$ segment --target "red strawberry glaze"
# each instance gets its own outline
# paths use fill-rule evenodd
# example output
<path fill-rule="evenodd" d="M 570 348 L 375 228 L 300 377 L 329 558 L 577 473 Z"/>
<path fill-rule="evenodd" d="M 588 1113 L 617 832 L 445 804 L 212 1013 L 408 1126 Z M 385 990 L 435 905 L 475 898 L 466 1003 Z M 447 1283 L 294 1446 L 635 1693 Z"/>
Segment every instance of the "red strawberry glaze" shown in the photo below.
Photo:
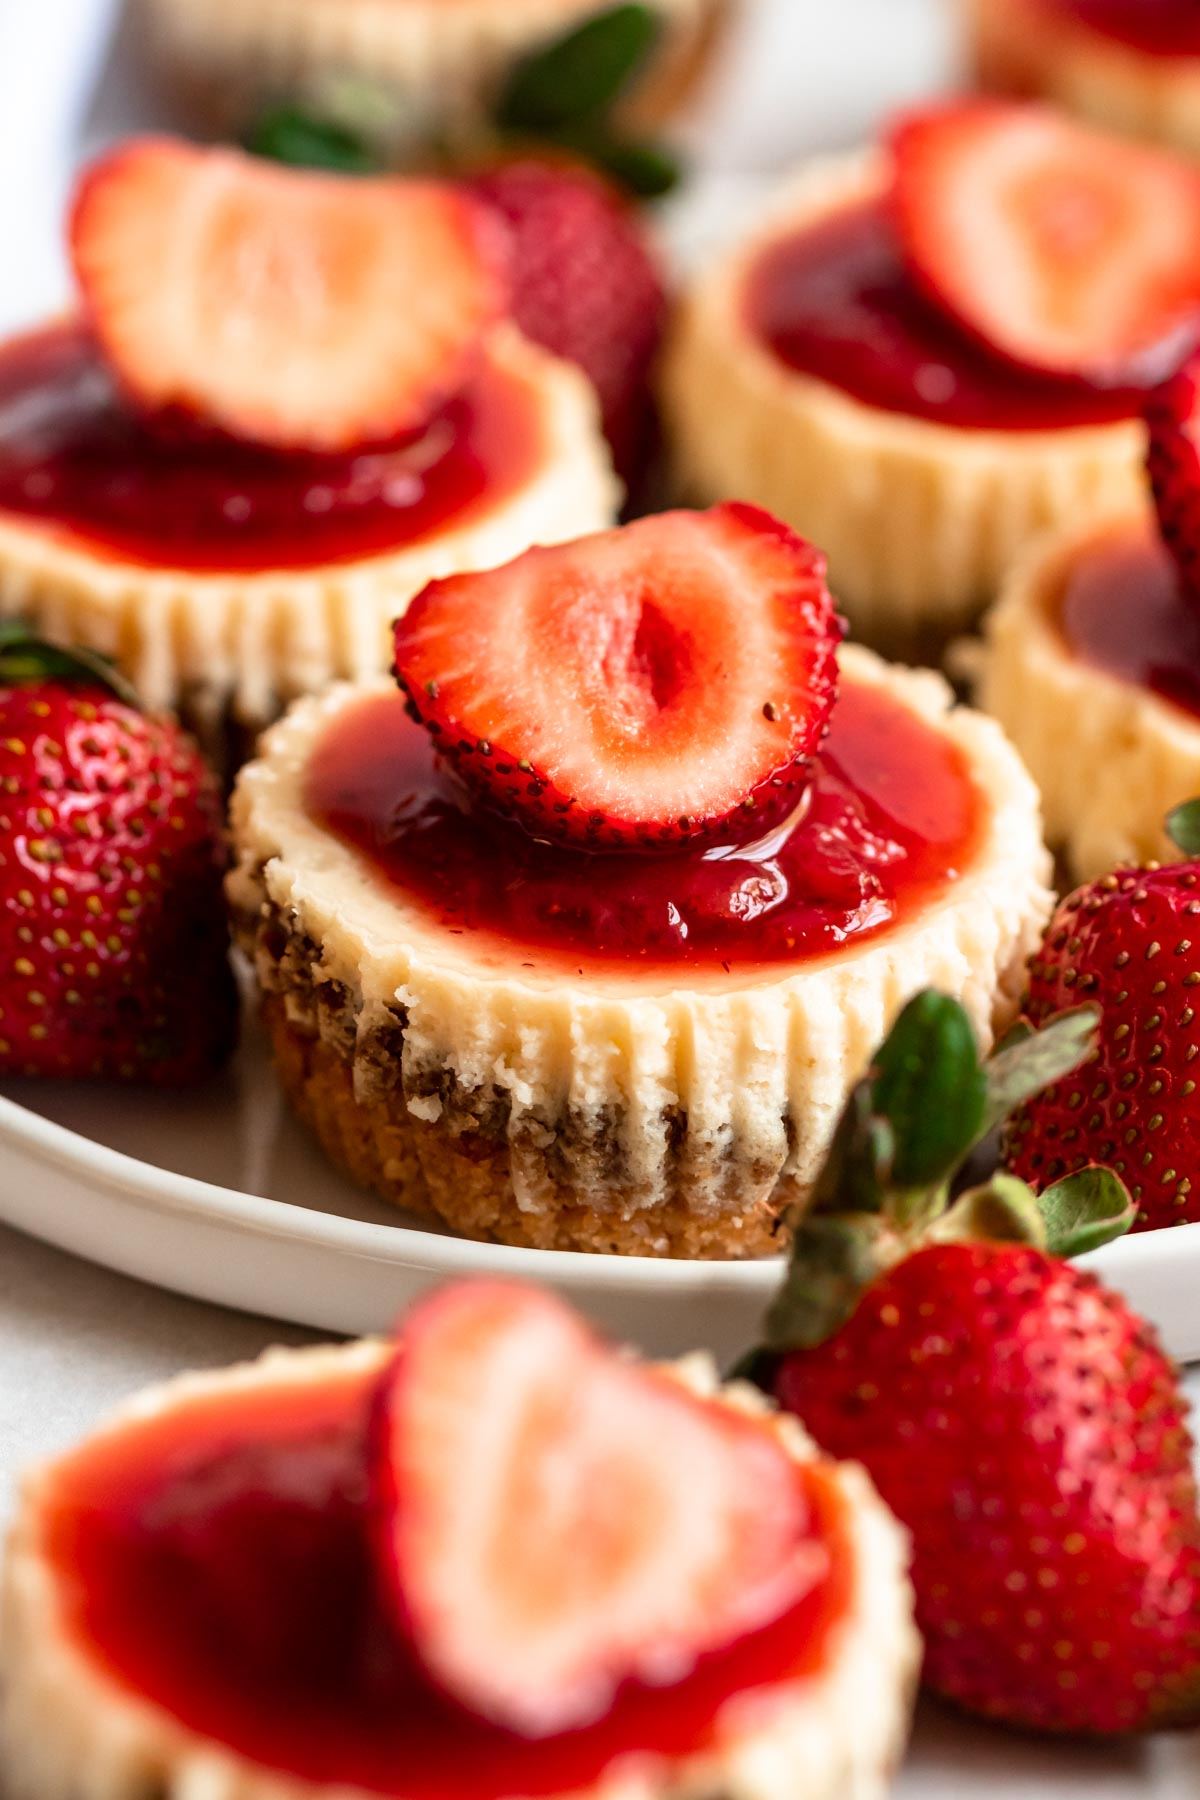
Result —
<path fill-rule="evenodd" d="M 214 438 L 152 432 L 120 396 L 88 333 L 77 324 L 64 322 L 0 346 L 0 511 L 47 525 L 91 550 L 143 565 L 229 573 L 318 566 L 398 551 L 451 524 L 458 525 L 518 488 L 531 475 L 543 446 L 534 393 L 516 377 L 487 366 L 415 444 L 369 455 L 285 456 Z"/>
<path fill-rule="evenodd" d="M 791 825 L 741 852 L 685 850 L 661 855 L 595 855 L 537 842 L 512 822 L 487 816 L 436 763 L 427 735 L 409 720 L 399 699 L 386 694 L 365 699 L 333 720 L 309 764 L 306 801 L 310 816 L 362 853 L 380 877 L 449 932 L 472 937 L 525 967 L 678 970 L 793 965 L 878 933 L 953 880 L 972 852 L 979 816 L 976 791 L 957 747 L 883 692 L 845 679 L 805 807 Z"/>
<path fill-rule="evenodd" d="M 1100 533 L 1075 556 L 1053 603 L 1058 630 L 1071 651 L 1084 661 L 1124 681 L 1147 689 L 1200 719 L 1200 609 L 1185 591 L 1173 558 L 1151 527 Z"/>
<path fill-rule="evenodd" d="M 1094 31 L 1149 55 L 1200 57 L 1200 9 L 1195 0 L 1035 0 L 1048 12 L 1065 15 Z"/>
<path fill-rule="evenodd" d="M 750 272 L 743 299 L 748 326 L 786 366 L 833 385 L 868 406 L 964 429 L 1045 430 L 1108 424 L 1141 414 L 1141 390 L 1093 386 L 1087 382 L 1022 372 L 974 343 L 918 291 L 905 270 L 883 200 L 850 205 L 768 246 Z"/>
<path fill-rule="evenodd" d="M 801 1602 L 767 1627 L 702 1661 L 686 1679 L 668 1688 L 623 1687 L 609 1715 L 588 1728 L 540 1741 L 523 1740 L 468 1714 L 431 1688 L 389 1623 L 371 1569 L 366 1442 L 374 1379 L 361 1374 L 298 1387 L 280 1384 L 196 1399 L 160 1418 L 121 1427 L 59 1465 L 50 1495 L 43 1542 L 59 1581 L 71 1635 L 118 1683 L 198 1732 L 265 1766 L 305 1779 L 418 1800 L 499 1800 L 583 1791 L 626 1755 L 680 1757 L 712 1748 L 736 1725 L 738 1697 L 763 1689 L 819 1670 L 831 1628 L 851 1602 L 853 1571 L 842 1503 L 821 1471 L 796 1471 L 809 1501 L 813 1537 L 829 1547 L 828 1573 Z"/>

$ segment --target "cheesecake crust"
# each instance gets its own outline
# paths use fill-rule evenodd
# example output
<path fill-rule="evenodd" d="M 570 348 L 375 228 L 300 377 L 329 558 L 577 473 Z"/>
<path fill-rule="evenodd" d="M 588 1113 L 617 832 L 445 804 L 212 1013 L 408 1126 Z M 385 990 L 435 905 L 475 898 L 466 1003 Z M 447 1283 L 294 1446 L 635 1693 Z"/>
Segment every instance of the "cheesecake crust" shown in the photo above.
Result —
<path fill-rule="evenodd" d="M 53 640 L 78 643 L 114 659 L 149 709 L 180 712 L 215 759 L 226 764 L 295 698 L 339 679 L 365 677 L 389 667 L 391 622 L 428 581 L 448 574 L 497 565 L 537 542 L 559 542 L 612 524 L 620 491 L 601 435 L 594 391 L 582 372 L 531 344 L 509 325 L 495 336 L 491 352 L 498 366 L 533 387 L 539 399 L 545 450 L 531 479 L 499 503 L 393 553 L 310 569 L 243 574 L 201 573 L 139 565 L 99 549 L 73 545 L 34 519 L 0 514 L 0 616 L 24 617 Z"/>
<path fill-rule="evenodd" d="M 1200 58 L 1154 56 L 1106 37 L 1067 15 L 1055 17 L 1035 0 L 960 0 L 972 63 L 981 86 L 1001 94 L 1044 98 L 1102 127 L 1170 147 L 1190 155 L 1200 155 Z"/>
<path fill-rule="evenodd" d="M 1041 545 L 1014 571 L 985 627 L 976 680 L 977 702 L 1004 726 L 1041 791 L 1048 843 L 1060 852 L 1073 883 L 1088 882 L 1122 864 L 1177 860 L 1180 854 L 1162 829 L 1167 812 L 1200 791 L 1200 722 L 1149 689 L 1116 677 L 1073 654 L 1054 623 L 1053 610 L 1072 562 L 1100 538 L 1156 531 L 1152 517 L 1145 509 L 1058 534 Z"/>
<path fill-rule="evenodd" d="M 666 348 L 662 379 L 665 424 L 678 486 L 686 499 L 705 505 L 732 498 L 754 501 L 781 517 L 828 554 L 832 585 L 857 636 L 886 655 L 936 662 L 954 636 L 973 623 L 992 599 L 1012 562 L 1040 533 L 1057 524 L 1135 505 L 1144 493 L 1145 431 L 1140 420 L 1040 431 L 969 430 L 870 407 L 833 385 L 787 367 L 750 332 L 743 319 L 743 297 L 749 273 L 768 244 L 836 211 L 882 193 L 889 178 L 885 155 L 869 152 L 815 163 L 785 190 L 747 241 L 698 280 L 681 311 Z"/>
<path fill-rule="evenodd" d="M 43 1544 L 43 1508 L 56 1472 L 53 1464 L 26 1477 L 0 1577 L 0 1748 L 8 1800 L 178 1800 L 317 1800 L 366 1800 L 354 1789 L 319 1786 L 264 1768 L 189 1730 L 106 1675 L 67 1629 L 54 1570 Z M 846 1508 L 855 1561 L 852 1603 L 833 1640 L 831 1665 L 814 1680 L 783 1686 L 774 1705 L 748 1708 L 712 1752 L 662 1764 L 647 1758 L 568 1800 L 792 1800 L 883 1800 L 907 1737 L 920 1655 L 907 1572 L 908 1541 L 857 1464 L 831 1465 Z M 308 1383 L 382 1368 L 393 1351 L 386 1343 L 368 1341 L 344 1346 L 271 1351 L 258 1362 L 215 1373 L 185 1375 L 141 1395 L 114 1416 L 106 1430 L 165 1414 L 182 1402 L 257 1386 Z M 710 1360 L 701 1354 L 668 1366 L 680 1384 L 742 1412 L 765 1418 L 798 1463 L 817 1454 L 795 1419 L 775 1412 L 758 1391 L 739 1382 L 722 1387 Z"/>
<path fill-rule="evenodd" d="M 973 863 L 908 920 L 790 972 L 715 976 L 682 989 L 640 971 L 579 977 L 514 968 L 512 959 L 443 932 L 305 812 L 303 772 L 328 720 L 372 689 L 339 689 L 295 709 L 265 740 L 261 757 L 242 772 L 232 808 L 238 864 L 228 880 L 237 936 L 256 971 L 285 1087 L 335 1162 L 393 1202 L 437 1216 L 468 1234 L 539 1247 L 666 1256 L 749 1258 L 776 1248 L 776 1220 L 806 1198 L 846 1095 L 912 992 L 933 985 L 961 995 L 984 1043 L 1011 1012 L 1051 902 L 1036 791 L 995 724 L 954 705 L 939 676 L 889 668 L 861 648 L 843 649 L 844 673 L 879 685 L 961 746 L 984 808 Z"/>

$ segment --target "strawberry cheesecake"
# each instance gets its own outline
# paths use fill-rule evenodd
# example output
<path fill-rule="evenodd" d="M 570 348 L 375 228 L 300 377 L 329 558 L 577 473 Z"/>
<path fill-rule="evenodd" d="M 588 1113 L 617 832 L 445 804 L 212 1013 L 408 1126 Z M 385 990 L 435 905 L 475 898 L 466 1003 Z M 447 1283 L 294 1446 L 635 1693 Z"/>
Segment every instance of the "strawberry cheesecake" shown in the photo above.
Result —
<path fill-rule="evenodd" d="M 0 345 L 0 610 L 115 658 L 148 705 L 182 711 L 213 749 L 227 732 L 251 736 L 296 694 L 387 667 L 390 621 L 429 579 L 609 523 L 618 497 L 590 386 L 579 371 L 526 341 L 508 315 L 507 234 L 492 212 L 456 186 L 423 180 L 357 178 L 280 169 L 234 152 L 151 138 L 123 144 L 84 174 L 69 233 L 80 298 L 76 313 Z"/>
<path fill-rule="evenodd" d="M 902 1534 L 858 1468 L 819 1457 L 798 1426 L 747 1385 L 720 1386 L 706 1359 L 644 1366 L 604 1344 L 558 1300 L 518 1285 L 464 1282 L 421 1302 L 397 1341 L 272 1353 L 255 1365 L 180 1379 L 141 1396 L 84 1444 L 27 1479 L 5 1562 L 0 1628 L 4 1678 L 0 1747 L 13 1800 L 140 1800 L 149 1790 L 176 1800 L 307 1800 L 350 1793 L 420 1800 L 574 1800 L 620 1792 L 639 1800 L 717 1793 L 741 1800 L 877 1800 L 903 1748 L 919 1656 Z"/>
<path fill-rule="evenodd" d="M 1150 429 L 1149 468 L 1158 508 L 1127 511 L 1054 535 L 1016 570 L 986 623 L 978 683 L 979 703 L 1005 725 L 1041 790 L 1048 839 L 1062 852 L 1073 880 L 1088 881 L 1122 864 L 1174 859 L 1179 854 L 1164 825 L 1168 813 L 1200 791 L 1200 364 L 1197 358 L 1152 396 L 1146 411 Z"/>
<path fill-rule="evenodd" d="M 381 137 L 403 148 L 440 133 L 471 133 L 485 118 L 512 67 L 612 8 L 598 0 L 368 0 L 136 0 L 146 46 L 173 86 L 209 126 L 229 133 L 242 129 L 263 105 L 284 96 L 342 113 L 352 108 L 356 125 L 365 122 Z M 623 104 L 631 124 L 656 124 L 685 101 L 711 61 L 731 0 L 653 0 L 656 40 Z"/>
<path fill-rule="evenodd" d="M 237 864 L 228 884 L 240 940 L 256 967 L 279 1072 L 293 1105 L 337 1163 L 388 1199 L 473 1236 L 538 1247 L 691 1257 L 751 1257 L 774 1249 L 782 1211 L 807 1194 L 840 1106 L 899 1007 L 916 989 L 933 984 L 963 995 L 982 1040 L 1007 1013 L 1049 902 L 1036 792 L 996 724 L 955 705 L 940 676 L 888 667 L 862 648 L 835 653 L 837 630 L 820 555 L 767 514 L 739 505 L 702 514 L 664 514 L 572 545 L 530 552 L 503 570 L 432 584 L 396 629 L 399 682 L 344 685 L 292 709 L 242 772 L 232 805 Z"/>
<path fill-rule="evenodd" d="M 973 61 L 981 83 L 994 92 L 1045 98 L 1109 128 L 1166 144 L 1191 154 L 1200 154 L 1200 15 L 1193 0 L 962 0 Z"/>
<path fill-rule="evenodd" d="M 750 239 L 700 281 L 680 314 L 663 377 L 668 432 L 681 491 L 702 502 L 743 494 L 777 513 L 826 548 L 836 588 L 856 633 L 888 653 L 934 656 L 990 602 L 1012 561 L 1043 528 L 1136 504 L 1142 493 L 1142 403 L 1147 386 L 1172 370 L 1200 313 L 1200 172 L 1167 154 L 1106 137 L 1039 108 L 961 101 L 901 121 L 884 150 L 823 163 L 803 174 Z"/>

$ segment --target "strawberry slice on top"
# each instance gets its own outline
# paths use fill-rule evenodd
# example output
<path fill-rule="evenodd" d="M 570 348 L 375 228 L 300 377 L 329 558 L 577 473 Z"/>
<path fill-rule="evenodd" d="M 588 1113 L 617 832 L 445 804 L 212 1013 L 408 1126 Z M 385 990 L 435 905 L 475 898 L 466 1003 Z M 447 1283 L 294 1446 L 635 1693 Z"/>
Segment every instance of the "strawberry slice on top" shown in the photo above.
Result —
<path fill-rule="evenodd" d="M 1106 385 L 1142 385 L 1172 368 L 1200 326 L 1200 169 L 1170 153 L 1113 137 L 1040 107 L 967 100 L 903 118 L 893 132 L 894 214 L 910 274 L 933 301 L 996 353 L 1029 370 Z"/>
<path fill-rule="evenodd" d="M 91 165 L 77 189 L 70 234 L 75 273 L 100 347 L 132 401 L 148 412 L 190 416 L 233 437 L 284 451 L 341 452 L 415 433 L 469 378 L 487 332 L 508 306 L 507 238 L 489 210 L 459 187 L 430 180 L 358 178 L 275 166 L 233 150 L 195 146 L 166 137 L 130 140 Z"/>
<path fill-rule="evenodd" d="M 496 571 L 455 576 L 429 585 L 395 627 L 396 673 L 413 711 L 434 737 L 438 751 L 493 809 L 514 815 L 537 837 L 595 851 L 661 851 L 692 844 L 756 839 L 795 809 L 809 780 L 810 763 L 824 736 L 836 692 L 838 627 L 821 554 L 764 511 L 733 503 L 705 513 L 674 512 L 553 548 L 536 548 Z"/>
<path fill-rule="evenodd" d="M 531 1286 L 478 1280 L 445 1288 L 410 1314 L 376 1409 L 374 1448 L 383 1582 L 427 1675 L 471 1712 L 526 1737 L 548 1737 L 604 1717 L 623 1682 L 662 1686 L 685 1679 L 699 1659 L 771 1623 L 815 1589 L 829 1572 L 831 1548 L 823 1542 L 803 1474 L 770 1423 L 697 1396 L 660 1371 L 632 1363 L 599 1341 L 565 1304 Z"/>

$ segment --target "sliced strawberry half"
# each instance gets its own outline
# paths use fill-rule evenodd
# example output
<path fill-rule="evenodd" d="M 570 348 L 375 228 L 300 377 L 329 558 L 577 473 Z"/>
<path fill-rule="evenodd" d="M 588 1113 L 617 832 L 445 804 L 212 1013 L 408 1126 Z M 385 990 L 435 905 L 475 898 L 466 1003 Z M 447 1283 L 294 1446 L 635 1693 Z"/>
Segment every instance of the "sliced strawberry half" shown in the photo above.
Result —
<path fill-rule="evenodd" d="M 1140 384 L 1172 367 L 1200 320 L 1200 170 L 1179 157 L 1101 133 L 1041 107 L 965 101 L 903 119 L 892 135 L 895 173 L 894 211 L 910 272 L 932 299 L 995 352 L 1028 369 L 1112 385 Z"/>
<path fill-rule="evenodd" d="M 415 432 L 467 379 L 487 330 L 507 306 L 506 240 L 488 209 L 455 186 L 422 180 L 356 178 L 279 167 L 232 150 L 199 147 L 169 138 L 129 141 L 92 165 L 81 181 L 72 213 L 71 246 L 77 278 L 103 352 L 132 399 L 149 412 L 179 411 L 237 437 L 286 450 L 337 452 Z"/>
<path fill-rule="evenodd" d="M 1162 536 L 1174 556 L 1189 593 L 1200 599 L 1200 355 L 1194 357 L 1172 378 L 1149 395 L 1145 414 L 1149 432 L 1147 464 L 1155 498 Z"/>
<path fill-rule="evenodd" d="M 380 1484 L 383 1576 L 428 1675 L 470 1711 L 530 1737 L 549 1736 L 604 1715 L 622 1682 L 665 1684 L 683 1679 L 699 1659 L 772 1621 L 822 1580 L 830 1554 L 816 1533 L 802 1474 L 770 1427 L 690 1394 L 661 1372 L 635 1365 L 601 1343 L 569 1309 L 537 1288 L 476 1281 L 452 1286 L 419 1306 L 406 1325 L 376 1413 L 375 1466 Z"/>
<path fill-rule="evenodd" d="M 726 505 L 705 513 L 671 512 L 563 546 L 534 549 L 497 571 L 456 576 L 427 586 L 395 628 L 396 673 L 416 715 L 433 734 L 439 751 L 494 808 L 517 815 L 534 835 L 596 850 L 654 851 L 696 841 L 734 841 L 759 835 L 794 808 L 808 780 L 810 761 L 824 735 L 835 693 L 838 628 L 821 555 L 771 516 L 749 506 Z"/>

